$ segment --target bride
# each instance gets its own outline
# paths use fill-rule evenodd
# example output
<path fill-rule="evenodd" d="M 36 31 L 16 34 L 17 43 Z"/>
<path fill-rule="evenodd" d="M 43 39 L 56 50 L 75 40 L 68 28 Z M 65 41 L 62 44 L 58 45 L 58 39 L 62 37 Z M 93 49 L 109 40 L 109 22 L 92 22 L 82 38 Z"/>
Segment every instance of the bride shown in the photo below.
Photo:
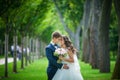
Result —
<path fill-rule="evenodd" d="M 65 49 L 67 52 L 67 56 L 64 57 L 60 56 L 59 57 L 60 61 L 61 59 L 63 64 L 67 64 L 69 66 L 69 70 L 68 68 L 67 70 L 62 68 L 63 69 L 58 69 L 52 80 L 83 80 L 83 78 L 81 74 L 80 69 L 79 63 L 76 55 L 76 51 L 71 42 L 67 36 L 63 36 L 61 42 L 61 48 Z"/>

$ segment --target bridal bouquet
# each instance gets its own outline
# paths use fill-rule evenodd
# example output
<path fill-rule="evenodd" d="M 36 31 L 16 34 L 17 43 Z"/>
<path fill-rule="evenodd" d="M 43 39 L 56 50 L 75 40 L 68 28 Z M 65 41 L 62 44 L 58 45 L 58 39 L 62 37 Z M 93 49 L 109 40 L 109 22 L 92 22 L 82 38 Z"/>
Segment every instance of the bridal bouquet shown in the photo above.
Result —
<path fill-rule="evenodd" d="M 67 52 L 65 49 L 61 48 L 57 48 L 55 51 L 54 56 L 58 56 L 56 57 L 62 56 L 66 56 Z"/>
<path fill-rule="evenodd" d="M 58 56 L 57 57 L 61 56 L 65 57 L 67 55 L 67 51 L 65 49 L 61 48 L 57 48 L 54 53 L 54 56 Z M 58 62 L 59 63 L 62 61 L 59 59 Z"/>

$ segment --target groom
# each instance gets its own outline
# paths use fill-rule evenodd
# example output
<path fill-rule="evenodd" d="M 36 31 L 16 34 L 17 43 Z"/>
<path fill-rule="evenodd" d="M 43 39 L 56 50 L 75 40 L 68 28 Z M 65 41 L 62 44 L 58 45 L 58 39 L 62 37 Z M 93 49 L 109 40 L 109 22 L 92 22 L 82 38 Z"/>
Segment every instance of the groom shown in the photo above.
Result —
<path fill-rule="evenodd" d="M 45 50 L 46 50 L 46 54 L 49 64 L 48 65 L 47 72 L 48 80 L 52 80 L 52 79 L 55 74 L 57 70 L 58 69 L 62 69 L 60 68 L 66 69 L 70 68 L 65 64 L 59 63 L 57 63 L 58 57 L 54 56 L 55 49 L 59 47 L 58 46 L 57 44 L 60 42 L 62 37 L 60 33 L 58 32 L 53 32 L 52 35 L 52 39 L 51 43 L 47 46 Z"/>

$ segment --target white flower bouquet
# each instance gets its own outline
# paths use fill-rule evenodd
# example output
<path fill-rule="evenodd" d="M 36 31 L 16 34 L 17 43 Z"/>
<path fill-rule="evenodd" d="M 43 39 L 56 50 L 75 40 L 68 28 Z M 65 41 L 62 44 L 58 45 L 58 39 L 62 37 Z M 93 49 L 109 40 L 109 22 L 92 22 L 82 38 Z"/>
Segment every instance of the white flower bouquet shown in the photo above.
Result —
<path fill-rule="evenodd" d="M 61 48 L 57 48 L 54 53 L 54 56 L 58 56 L 56 57 L 62 56 L 66 56 L 67 52 L 65 49 Z"/>
<path fill-rule="evenodd" d="M 67 55 L 67 51 L 65 49 L 61 48 L 57 48 L 54 53 L 54 56 L 58 56 L 57 57 L 61 56 L 65 57 Z M 61 60 L 58 60 L 58 62 L 61 62 Z"/>

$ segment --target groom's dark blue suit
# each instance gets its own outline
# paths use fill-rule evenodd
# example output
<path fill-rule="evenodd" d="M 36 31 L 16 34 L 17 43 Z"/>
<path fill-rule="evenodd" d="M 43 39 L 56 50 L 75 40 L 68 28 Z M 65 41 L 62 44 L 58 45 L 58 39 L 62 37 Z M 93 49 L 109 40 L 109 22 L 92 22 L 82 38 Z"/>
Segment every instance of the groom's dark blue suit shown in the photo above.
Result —
<path fill-rule="evenodd" d="M 47 71 L 48 80 L 52 80 L 52 79 L 56 72 L 59 67 L 59 69 L 64 65 L 61 63 L 57 63 L 58 57 L 54 56 L 55 49 L 56 49 L 54 45 L 50 43 L 46 48 L 45 51 L 46 49 L 46 55 L 49 62 L 48 66 Z M 58 46 L 57 45 L 57 47 L 58 47 Z"/>

